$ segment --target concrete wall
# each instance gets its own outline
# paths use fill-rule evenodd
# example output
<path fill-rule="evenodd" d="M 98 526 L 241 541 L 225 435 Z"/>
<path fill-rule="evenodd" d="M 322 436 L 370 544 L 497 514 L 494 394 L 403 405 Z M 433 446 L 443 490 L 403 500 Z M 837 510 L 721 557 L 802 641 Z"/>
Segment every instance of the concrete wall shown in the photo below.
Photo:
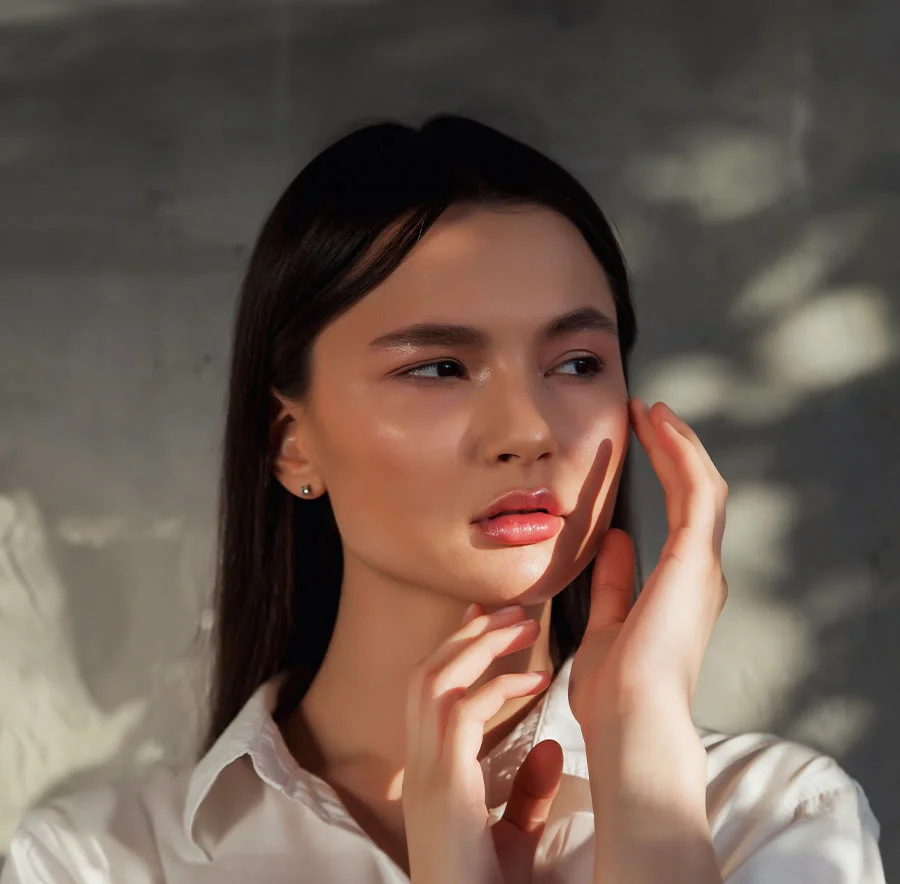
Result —
<path fill-rule="evenodd" d="M 900 771 L 898 542 L 898 221 L 900 217 L 899 8 L 887 0 L 865 0 L 828 11 L 809 0 L 761 0 L 748 4 L 638 0 L 623 2 L 260 0 L 3 0 L 0 4 L 0 670 L 0 853 L 24 808 L 51 793 L 191 756 L 197 734 L 218 454 L 230 321 L 239 278 L 259 223 L 285 184 L 314 152 L 350 124 L 386 114 L 415 119 L 441 108 L 473 113 L 551 151 L 585 180 L 620 228 L 634 272 L 641 330 L 634 377 L 637 394 L 666 400 L 693 422 L 731 486 L 725 561 L 731 592 L 707 658 L 695 712 L 699 722 L 727 730 L 762 729 L 807 742 L 833 754 L 863 783 L 882 825 L 886 866 L 900 873 Z M 642 457 L 639 490 L 645 572 L 650 571 L 664 534 L 661 492 Z"/>

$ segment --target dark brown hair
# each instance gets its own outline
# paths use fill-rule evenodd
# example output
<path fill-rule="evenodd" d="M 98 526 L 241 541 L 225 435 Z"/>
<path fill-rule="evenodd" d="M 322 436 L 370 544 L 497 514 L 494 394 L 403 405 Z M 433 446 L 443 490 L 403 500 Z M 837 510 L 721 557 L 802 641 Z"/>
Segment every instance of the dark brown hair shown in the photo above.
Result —
<path fill-rule="evenodd" d="M 615 302 L 621 355 L 627 378 L 627 361 L 637 333 L 625 263 L 611 227 L 592 197 L 567 171 L 538 151 L 483 124 L 458 116 L 440 115 L 417 128 L 394 122 L 371 124 L 350 133 L 322 151 L 291 182 L 262 226 L 244 279 L 235 320 L 221 478 L 210 713 L 202 750 L 205 754 L 259 686 L 283 669 L 302 674 L 296 684 L 306 684 L 320 665 L 330 641 L 337 611 L 343 566 L 340 536 L 327 493 L 313 501 L 297 500 L 274 477 L 277 402 L 271 391 L 301 401 L 310 387 L 310 355 L 313 342 L 325 327 L 387 278 L 446 208 L 459 203 L 494 206 L 541 205 L 559 212 L 577 226 L 606 273 Z M 554 670 L 578 648 L 587 622 L 593 561 L 552 601 L 550 646 Z M 630 515 L 630 464 L 626 456 L 611 524 L 633 534 Z M 303 687 L 284 693 L 296 705 Z"/>

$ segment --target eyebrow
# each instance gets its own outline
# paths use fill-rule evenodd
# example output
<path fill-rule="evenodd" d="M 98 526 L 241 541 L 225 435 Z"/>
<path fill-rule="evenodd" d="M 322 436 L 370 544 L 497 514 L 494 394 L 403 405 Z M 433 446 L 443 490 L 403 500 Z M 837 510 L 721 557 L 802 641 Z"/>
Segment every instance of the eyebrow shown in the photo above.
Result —
<path fill-rule="evenodd" d="M 487 332 L 471 326 L 446 323 L 417 323 L 377 337 L 368 344 L 371 349 L 386 349 L 403 346 L 465 346 L 486 348 L 492 340 Z M 616 322 L 595 307 L 585 306 L 553 318 L 538 331 L 538 340 L 547 341 L 580 331 L 596 331 L 618 337 Z"/>

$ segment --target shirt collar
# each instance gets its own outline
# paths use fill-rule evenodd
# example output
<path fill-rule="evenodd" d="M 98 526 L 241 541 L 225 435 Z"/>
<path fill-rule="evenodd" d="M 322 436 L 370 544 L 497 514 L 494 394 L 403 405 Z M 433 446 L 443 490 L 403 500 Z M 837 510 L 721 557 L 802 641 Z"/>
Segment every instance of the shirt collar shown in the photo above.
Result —
<path fill-rule="evenodd" d="M 260 686 L 207 753 L 196 765 L 189 779 L 182 822 L 186 836 L 195 844 L 194 825 L 203 804 L 222 772 L 242 756 L 249 756 L 257 775 L 265 782 L 288 795 L 313 794 L 320 790 L 313 777 L 301 768 L 289 753 L 273 715 L 287 673 L 283 672 Z M 561 745 L 564 759 L 563 773 L 588 779 L 586 752 L 581 729 L 569 706 L 568 687 L 572 660 L 571 656 L 561 665 L 549 687 L 529 714 L 480 761 L 486 778 L 488 806 L 496 808 L 502 795 L 509 793 L 508 784 L 533 746 L 546 739 L 553 739 Z"/>
<path fill-rule="evenodd" d="M 272 785 L 283 790 L 287 786 L 285 772 L 275 778 L 265 749 L 271 747 L 275 732 L 280 738 L 280 732 L 272 716 L 277 703 L 279 691 L 287 673 L 283 671 L 259 687 L 201 760 L 197 763 L 189 779 L 183 816 L 183 824 L 186 835 L 194 844 L 193 830 L 196 817 L 204 801 L 224 770 L 243 756 L 249 756 L 258 774 Z"/>

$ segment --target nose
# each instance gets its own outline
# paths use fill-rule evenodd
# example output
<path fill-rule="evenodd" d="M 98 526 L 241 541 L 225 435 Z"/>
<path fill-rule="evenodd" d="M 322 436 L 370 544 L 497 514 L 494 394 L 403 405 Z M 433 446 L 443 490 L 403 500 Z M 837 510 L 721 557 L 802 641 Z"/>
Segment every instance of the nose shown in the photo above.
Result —
<path fill-rule="evenodd" d="M 557 440 L 548 414 L 550 406 L 549 393 L 541 388 L 540 380 L 530 381 L 517 372 L 516 377 L 492 378 L 484 395 L 481 413 L 481 446 L 484 458 L 489 463 L 515 460 L 529 462 L 553 455 L 557 449 Z"/>

